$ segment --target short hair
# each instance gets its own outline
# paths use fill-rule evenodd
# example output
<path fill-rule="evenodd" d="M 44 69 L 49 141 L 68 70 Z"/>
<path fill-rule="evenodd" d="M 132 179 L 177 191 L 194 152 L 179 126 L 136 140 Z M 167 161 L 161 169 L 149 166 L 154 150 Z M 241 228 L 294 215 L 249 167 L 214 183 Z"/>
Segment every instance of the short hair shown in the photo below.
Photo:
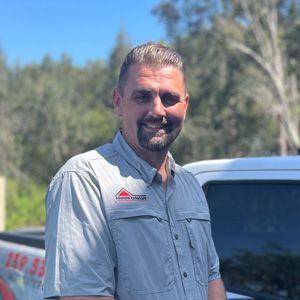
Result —
<path fill-rule="evenodd" d="M 181 72 L 184 78 L 183 64 L 181 56 L 176 52 L 168 47 L 159 43 L 149 42 L 144 44 L 139 45 L 132 49 L 126 56 L 120 70 L 117 86 L 120 92 L 123 93 L 125 83 L 127 79 L 130 66 L 135 65 L 147 65 L 153 67 L 159 67 L 172 66 L 178 68 Z"/>

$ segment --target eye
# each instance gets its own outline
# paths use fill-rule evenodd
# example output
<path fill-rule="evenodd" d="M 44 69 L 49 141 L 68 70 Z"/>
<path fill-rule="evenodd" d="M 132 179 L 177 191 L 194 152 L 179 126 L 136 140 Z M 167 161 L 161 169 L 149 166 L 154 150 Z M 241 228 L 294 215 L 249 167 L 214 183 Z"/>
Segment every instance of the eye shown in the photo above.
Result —
<path fill-rule="evenodd" d="M 180 99 L 179 95 L 170 93 L 163 93 L 165 94 L 161 95 L 161 100 L 164 106 L 167 107 L 172 106 L 178 103 L 179 101 L 180 103 Z"/>
<path fill-rule="evenodd" d="M 152 96 L 151 92 L 143 91 L 141 91 L 137 93 L 133 96 L 133 100 L 138 104 L 143 104 L 148 103 L 152 100 Z"/>

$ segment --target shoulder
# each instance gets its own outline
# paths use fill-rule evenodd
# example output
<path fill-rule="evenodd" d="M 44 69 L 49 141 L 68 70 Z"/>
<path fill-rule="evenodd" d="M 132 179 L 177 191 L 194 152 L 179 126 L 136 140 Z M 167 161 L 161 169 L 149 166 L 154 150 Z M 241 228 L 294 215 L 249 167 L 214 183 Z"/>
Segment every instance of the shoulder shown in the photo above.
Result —
<path fill-rule="evenodd" d="M 100 164 L 105 161 L 111 156 L 113 156 L 115 151 L 111 145 L 112 144 L 106 144 L 97 148 L 84 153 L 79 154 L 69 159 L 61 169 L 60 171 L 63 172 L 83 172 L 88 171 L 93 167 L 96 165 Z"/>
<path fill-rule="evenodd" d="M 105 144 L 95 149 L 82 153 L 76 155 L 72 157 L 68 160 L 66 162 L 59 170 L 55 175 L 51 181 L 50 186 L 55 182 L 63 181 L 63 178 L 69 175 L 77 177 L 79 176 L 81 177 L 83 176 L 87 178 L 91 178 L 96 177 L 96 173 L 101 170 L 103 165 L 107 165 L 112 157 L 118 155 L 114 149 L 111 144 Z"/>
<path fill-rule="evenodd" d="M 199 186 L 199 184 L 194 175 L 190 172 L 181 166 L 177 164 L 175 166 L 175 173 L 178 180 L 183 181 L 181 182 L 188 184 L 192 184 L 190 183 L 197 185 L 195 186 Z"/>
<path fill-rule="evenodd" d="M 193 174 L 184 168 L 178 165 L 176 165 L 176 171 L 175 180 L 179 190 L 181 193 L 181 198 L 184 198 L 184 195 L 188 197 L 192 203 L 191 205 L 195 208 L 195 211 L 206 212 L 208 212 L 208 208 L 206 198 L 201 185 L 197 180 Z"/>

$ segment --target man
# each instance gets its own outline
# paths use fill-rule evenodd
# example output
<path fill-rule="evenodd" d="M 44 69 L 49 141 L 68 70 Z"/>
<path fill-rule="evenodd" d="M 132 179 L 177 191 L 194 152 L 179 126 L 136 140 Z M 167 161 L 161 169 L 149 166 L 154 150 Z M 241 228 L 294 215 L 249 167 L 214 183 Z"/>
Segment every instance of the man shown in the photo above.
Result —
<path fill-rule="evenodd" d="M 51 182 L 46 198 L 47 221 L 46 226 L 46 273 L 44 283 L 44 298 L 57 296 L 61 299 L 89 300 L 94 299 L 144 300 L 176 300 L 225 299 L 225 294 L 219 271 L 219 261 L 211 238 L 209 212 L 203 192 L 192 175 L 176 165 L 168 149 L 181 131 L 186 114 L 189 99 L 186 89 L 181 58 L 177 53 L 159 44 L 148 43 L 134 48 L 126 57 L 121 69 L 118 83 L 113 93 L 113 105 L 115 111 L 122 121 L 122 127 L 111 144 L 107 144 L 89 152 L 74 157 L 65 164 Z"/>

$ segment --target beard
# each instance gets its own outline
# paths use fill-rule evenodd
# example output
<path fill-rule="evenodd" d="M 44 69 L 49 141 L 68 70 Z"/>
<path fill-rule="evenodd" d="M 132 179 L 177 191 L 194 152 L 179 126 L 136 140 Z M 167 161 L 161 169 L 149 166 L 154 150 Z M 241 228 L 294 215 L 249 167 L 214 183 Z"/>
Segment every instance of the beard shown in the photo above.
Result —
<path fill-rule="evenodd" d="M 182 126 L 182 121 L 177 119 L 171 120 L 164 117 L 160 118 L 156 118 L 152 117 L 147 117 L 140 119 L 137 123 L 138 128 L 137 133 L 137 138 L 140 145 L 145 149 L 152 151 L 162 151 L 168 149 L 175 140 L 179 134 L 181 130 Z M 155 132 L 148 132 L 147 127 L 154 128 L 159 129 Z"/>

